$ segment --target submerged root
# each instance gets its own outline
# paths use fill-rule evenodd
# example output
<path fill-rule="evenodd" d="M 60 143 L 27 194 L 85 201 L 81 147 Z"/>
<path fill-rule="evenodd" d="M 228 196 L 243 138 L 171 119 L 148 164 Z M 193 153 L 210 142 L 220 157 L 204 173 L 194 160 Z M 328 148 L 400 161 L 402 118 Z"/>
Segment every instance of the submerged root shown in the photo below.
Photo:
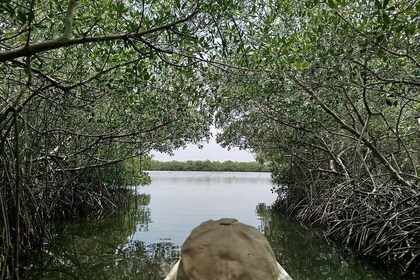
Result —
<path fill-rule="evenodd" d="M 127 196 L 122 195 L 125 189 L 112 189 L 102 186 L 93 188 L 83 187 L 73 187 L 68 189 L 60 188 L 53 188 L 48 191 L 38 192 L 31 191 L 35 189 L 25 185 L 20 190 L 20 207 L 16 207 L 11 201 L 5 199 L 5 189 L 0 190 L 0 203 L 2 231 L 0 237 L 0 279 L 11 279 L 18 273 L 16 269 L 22 261 L 29 256 L 32 251 L 40 249 L 50 237 L 50 227 L 51 221 L 76 217 L 81 217 L 96 213 L 100 211 L 114 207 Z M 15 254 L 18 249 L 19 255 Z"/>
<path fill-rule="evenodd" d="M 400 265 L 403 275 L 417 277 L 420 273 L 420 206 L 419 201 L 420 195 L 418 190 L 398 185 L 379 185 L 374 192 L 366 190 L 373 188 L 348 184 L 333 188 L 317 187 L 319 196 L 315 197 L 296 195 L 292 192 L 278 200 L 276 206 L 278 210 L 286 212 L 299 220 L 325 226 L 327 230 L 327 236 L 357 250 L 360 254 L 378 259 L 385 263 Z"/>

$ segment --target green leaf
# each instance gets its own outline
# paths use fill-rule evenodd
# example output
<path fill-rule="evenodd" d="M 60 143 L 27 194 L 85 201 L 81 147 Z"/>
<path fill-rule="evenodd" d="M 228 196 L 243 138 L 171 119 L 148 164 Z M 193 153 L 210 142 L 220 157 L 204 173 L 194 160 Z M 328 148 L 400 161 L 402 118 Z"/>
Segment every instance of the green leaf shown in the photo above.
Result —
<path fill-rule="evenodd" d="M 395 30 L 396 30 L 397 33 L 400 32 L 405 29 L 405 25 L 401 24 L 397 26 Z"/>
<path fill-rule="evenodd" d="M 27 15 L 23 12 L 20 10 L 18 10 L 17 15 L 18 20 L 23 24 L 26 24 L 27 20 Z"/>
<path fill-rule="evenodd" d="M 184 24 L 182 27 L 182 32 L 184 35 L 188 35 L 189 33 L 189 29 L 187 24 Z"/>
<path fill-rule="evenodd" d="M 32 22 L 35 17 L 34 11 L 30 11 L 27 15 L 27 19 L 29 23 L 33 23 Z"/>
<path fill-rule="evenodd" d="M 381 35 L 378 35 L 376 39 L 376 43 L 378 43 L 378 44 L 383 42 L 385 38 L 385 35 L 383 34 L 379 34 Z"/>
<path fill-rule="evenodd" d="M 405 26 L 405 31 L 408 36 L 412 35 L 416 32 L 416 28 L 415 24 L 410 24 Z"/>
<path fill-rule="evenodd" d="M 397 106 L 398 102 L 395 98 L 393 94 L 391 94 L 387 96 L 385 100 L 385 103 L 389 106 Z"/>
<path fill-rule="evenodd" d="M 328 4 L 331 8 L 336 9 L 338 7 L 337 3 L 336 3 L 332 0 L 328 0 Z"/>
<path fill-rule="evenodd" d="M 389 25 L 391 21 L 391 20 L 388 14 L 384 12 L 383 15 L 383 21 L 385 25 Z"/>
<path fill-rule="evenodd" d="M 15 14 L 15 11 L 11 5 L 5 3 L 0 5 L 0 14 L 4 12 L 10 13 L 9 14 L 12 18 Z"/>
<path fill-rule="evenodd" d="M 387 4 L 388 6 L 389 0 L 384 0 L 383 5 L 383 9 L 386 9 Z"/>
<path fill-rule="evenodd" d="M 47 26 L 42 24 L 43 23 L 37 23 L 33 25 L 33 27 L 41 29 L 47 29 L 48 27 Z"/>

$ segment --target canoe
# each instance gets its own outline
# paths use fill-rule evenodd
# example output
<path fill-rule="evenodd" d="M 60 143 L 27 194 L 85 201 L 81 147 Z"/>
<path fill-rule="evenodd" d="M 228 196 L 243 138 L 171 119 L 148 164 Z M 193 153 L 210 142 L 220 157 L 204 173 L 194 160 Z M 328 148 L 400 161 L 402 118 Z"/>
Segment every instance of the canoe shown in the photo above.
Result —
<path fill-rule="evenodd" d="M 278 280 L 292 280 L 292 278 L 290 276 L 282 266 L 277 262 L 277 266 L 279 271 L 279 275 Z M 179 259 L 178 261 L 173 267 L 164 280 L 176 280 L 176 277 L 178 268 L 180 261 Z"/>

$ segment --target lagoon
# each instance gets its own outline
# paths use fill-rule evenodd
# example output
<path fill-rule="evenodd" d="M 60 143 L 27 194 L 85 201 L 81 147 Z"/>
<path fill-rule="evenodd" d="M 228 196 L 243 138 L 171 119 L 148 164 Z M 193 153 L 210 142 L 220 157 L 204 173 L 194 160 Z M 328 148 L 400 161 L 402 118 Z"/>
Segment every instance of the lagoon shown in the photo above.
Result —
<path fill-rule="evenodd" d="M 79 220 L 56 223 L 52 240 L 45 250 L 33 256 L 34 265 L 25 272 L 25 279 L 162 279 L 179 256 L 180 246 L 193 228 L 205 220 L 226 217 L 233 217 L 244 223 L 255 226 L 267 236 L 279 262 L 295 280 L 312 279 L 349 279 L 387 280 L 396 279 L 392 272 L 358 258 L 351 253 L 326 241 L 320 230 L 308 228 L 284 216 L 274 213 L 269 207 L 276 199 L 269 173 L 213 172 L 176 172 L 154 171 L 149 173 L 153 182 L 148 186 L 134 187 L 130 202 L 120 207 L 114 212 Z"/>

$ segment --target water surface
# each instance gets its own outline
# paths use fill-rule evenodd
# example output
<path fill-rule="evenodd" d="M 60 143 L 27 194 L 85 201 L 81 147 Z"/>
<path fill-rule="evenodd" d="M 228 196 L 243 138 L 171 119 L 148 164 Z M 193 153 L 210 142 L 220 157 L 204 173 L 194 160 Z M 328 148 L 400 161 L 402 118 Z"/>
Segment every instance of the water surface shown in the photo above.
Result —
<path fill-rule="evenodd" d="M 136 196 L 131 198 L 132 202 L 105 216 L 69 222 L 63 222 L 55 224 L 55 233 L 52 241 L 43 252 L 34 255 L 34 266 L 28 270 L 23 279 L 145 279 L 149 280 L 162 279 L 179 256 L 180 246 L 192 229 L 205 220 L 232 217 L 258 228 L 266 235 L 276 255 L 277 259 L 295 280 L 306 279 L 349 279 L 386 280 L 395 279 L 390 272 L 363 261 L 327 242 L 319 232 L 305 227 L 287 218 L 273 213 L 268 206 L 274 202 L 276 195 L 271 191 L 273 187 L 268 173 L 242 173 L 228 172 L 224 173 L 202 172 L 163 172 L 155 171 L 150 173 L 153 183 L 149 186 L 135 188 Z"/>

